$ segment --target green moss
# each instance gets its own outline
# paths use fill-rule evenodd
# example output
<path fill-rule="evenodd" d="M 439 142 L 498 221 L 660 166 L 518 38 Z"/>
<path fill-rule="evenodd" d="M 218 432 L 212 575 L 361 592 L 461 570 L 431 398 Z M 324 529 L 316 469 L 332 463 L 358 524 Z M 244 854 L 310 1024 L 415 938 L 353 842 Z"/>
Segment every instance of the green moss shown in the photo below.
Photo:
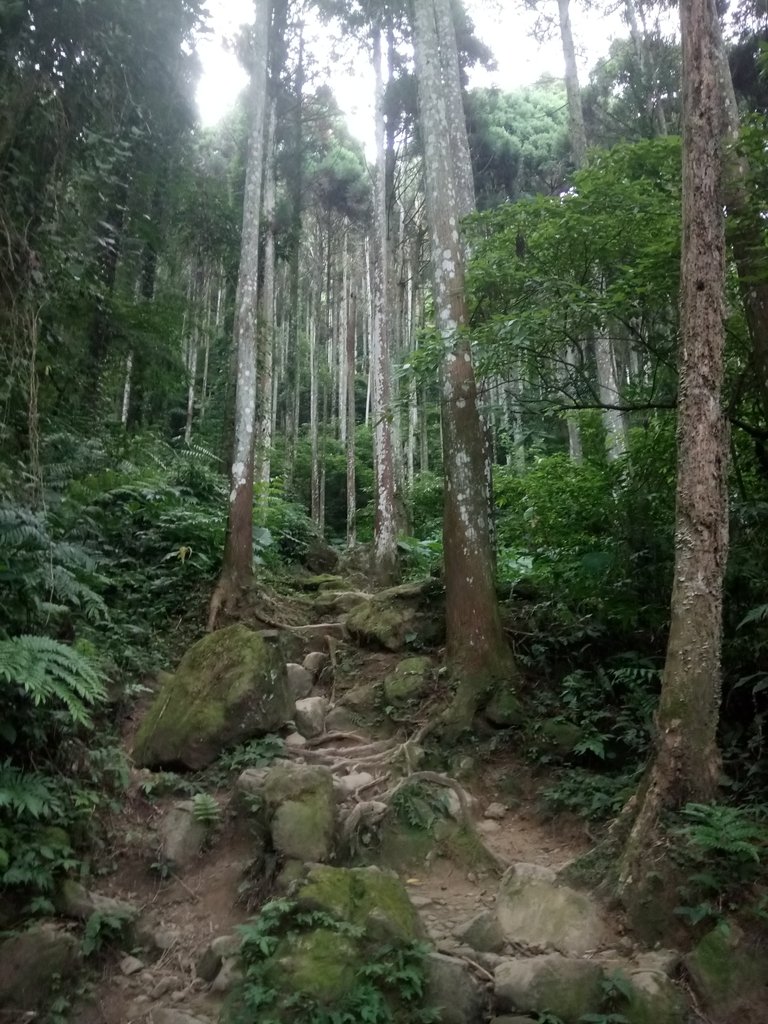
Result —
<path fill-rule="evenodd" d="M 196 770 L 212 762 L 225 746 L 270 732 L 285 723 L 292 713 L 292 701 L 286 685 L 285 666 L 278 652 L 254 632 L 241 625 L 235 625 L 206 636 L 187 651 L 174 674 L 166 677 L 137 734 L 133 754 L 136 765 L 157 766 L 180 763 Z"/>
<path fill-rule="evenodd" d="M 341 1002 L 354 984 L 356 972 L 360 964 L 360 957 L 354 944 L 337 932 L 329 929 L 318 929 L 303 935 L 284 940 L 278 948 L 270 972 L 282 991 L 300 994 L 326 1005 Z"/>
<path fill-rule="evenodd" d="M 764 992 L 766 979 L 768 975 L 768 952 L 751 947 L 745 940 L 744 934 L 737 926 L 722 924 L 706 935 L 685 960 L 686 967 L 694 983 L 696 989 L 708 1008 L 719 1009 L 740 998 L 756 992 Z"/>
<path fill-rule="evenodd" d="M 657 972 L 633 972 L 628 979 L 631 995 L 629 1000 L 621 1007 L 620 1011 L 630 1024 L 683 1024 L 687 1017 L 686 1002 L 681 993 L 669 978 Z"/>
<path fill-rule="evenodd" d="M 417 912 L 410 902 L 406 890 L 398 878 L 388 873 L 369 868 L 348 868 L 316 867 L 309 872 L 306 882 L 297 895 L 298 902 L 302 907 L 326 911 L 349 923 L 370 930 L 373 925 L 377 932 L 386 931 L 390 940 L 409 941 L 422 937 L 422 927 Z"/>
<path fill-rule="evenodd" d="M 346 617 L 346 626 L 350 633 L 364 643 L 377 645 L 391 651 L 401 650 L 405 643 L 414 612 L 406 606 L 396 607 L 379 600 L 371 600 L 352 609 Z"/>
<path fill-rule="evenodd" d="M 522 724 L 525 718 L 521 701 L 512 688 L 506 685 L 496 687 L 490 700 L 486 706 L 484 712 L 487 719 L 496 726 L 505 727 Z"/>
<path fill-rule="evenodd" d="M 549 719 L 542 722 L 540 728 L 540 733 L 547 748 L 559 754 L 564 756 L 572 752 L 574 748 L 583 737 L 583 732 L 581 728 L 573 723 L 556 719 Z"/>
<path fill-rule="evenodd" d="M 335 826 L 335 799 L 331 772 L 327 768 L 285 765 L 276 765 L 265 776 L 263 791 L 273 846 L 285 856 L 303 861 L 323 861 L 329 859 L 333 851 Z"/>
<path fill-rule="evenodd" d="M 398 664 L 394 671 L 384 682 L 384 693 L 387 702 L 393 704 L 403 704 L 423 698 L 429 690 L 433 672 L 433 663 L 429 658 L 423 657 L 406 658 Z"/>

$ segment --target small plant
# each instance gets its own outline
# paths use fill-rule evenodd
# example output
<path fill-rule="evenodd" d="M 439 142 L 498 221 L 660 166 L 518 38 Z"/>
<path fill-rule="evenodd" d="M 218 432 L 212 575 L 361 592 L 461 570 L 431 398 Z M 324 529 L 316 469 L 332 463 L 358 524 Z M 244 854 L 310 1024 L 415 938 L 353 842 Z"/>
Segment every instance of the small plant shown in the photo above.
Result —
<path fill-rule="evenodd" d="M 133 922 L 135 916 L 132 911 L 116 909 L 107 911 L 96 911 L 90 915 L 87 921 L 82 941 L 82 953 L 87 956 L 101 952 L 107 947 L 125 942 L 127 931 Z"/>
<path fill-rule="evenodd" d="M 193 804 L 192 813 L 195 820 L 210 829 L 214 828 L 219 824 L 221 817 L 221 808 L 217 800 L 209 794 L 205 793 L 197 793 L 193 799 Z"/>
<path fill-rule="evenodd" d="M 417 783 L 402 787 L 392 798 L 392 807 L 400 820 L 412 828 L 424 831 L 431 831 L 438 820 L 446 815 L 447 811 L 444 792 L 438 792 Z"/>
<path fill-rule="evenodd" d="M 269 764 L 283 753 L 283 742 L 281 738 L 275 735 L 270 734 L 262 738 L 239 745 L 224 753 L 217 762 L 217 767 L 225 773 L 238 773 L 248 768 L 259 767 Z"/>

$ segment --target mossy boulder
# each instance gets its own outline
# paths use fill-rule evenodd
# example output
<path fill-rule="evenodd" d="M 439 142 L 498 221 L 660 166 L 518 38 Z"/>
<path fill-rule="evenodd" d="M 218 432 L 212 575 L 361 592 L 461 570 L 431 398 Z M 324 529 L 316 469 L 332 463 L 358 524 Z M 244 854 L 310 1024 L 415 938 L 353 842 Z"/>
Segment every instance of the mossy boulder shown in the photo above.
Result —
<path fill-rule="evenodd" d="M 394 671 L 385 680 L 383 685 L 385 698 L 387 703 L 398 707 L 412 703 L 417 703 L 427 696 L 431 688 L 434 672 L 433 662 L 428 657 L 412 657 L 399 662 Z"/>
<path fill-rule="evenodd" d="M 297 765 L 276 765 L 267 772 L 264 778 L 262 793 L 273 848 L 286 857 L 304 862 L 322 862 L 331 858 L 334 852 L 336 825 L 336 805 L 332 774 L 328 768 Z"/>
<path fill-rule="evenodd" d="M 327 928 L 320 928 L 314 931 L 282 941 L 277 949 L 267 977 L 273 981 L 275 987 L 316 1001 L 325 1007 L 340 1003 L 354 985 L 356 973 L 361 965 L 361 955 L 357 945 L 337 931 Z"/>
<path fill-rule="evenodd" d="M 565 757 L 572 753 L 577 744 L 583 739 L 583 730 L 574 723 L 557 718 L 543 720 L 540 726 L 540 740 L 547 749 L 560 756 Z"/>
<path fill-rule="evenodd" d="M 136 766 L 157 767 L 181 765 L 194 770 L 201 769 L 214 761 L 225 747 L 274 731 L 290 720 L 293 712 L 293 701 L 287 685 L 285 666 L 278 649 L 244 626 L 237 624 L 207 635 L 187 651 L 173 674 L 165 677 L 160 690 L 140 725 L 132 751 Z"/>
<path fill-rule="evenodd" d="M 341 920 L 364 929 L 368 936 L 385 944 L 391 942 L 409 942 L 423 937 L 423 927 L 417 912 L 410 901 L 406 889 L 394 874 L 371 868 L 343 868 L 319 866 L 310 870 L 304 883 L 298 891 L 295 898 L 301 907 L 310 910 L 322 910 Z"/>
<path fill-rule="evenodd" d="M 502 879 L 497 899 L 496 912 L 501 929 L 507 941 L 552 948 L 564 954 L 577 956 L 609 944 L 611 937 L 608 927 L 597 905 L 588 895 L 560 883 L 555 872 L 543 866 L 519 863 L 507 870 Z"/>
<path fill-rule="evenodd" d="M 685 966 L 695 989 L 706 1009 L 716 1012 L 724 1012 L 737 1006 L 740 1000 L 754 998 L 768 1002 L 768 950 L 749 940 L 741 928 L 734 924 L 723 923 L 707 934 L 684 960 Z"/>
<path fill-rule="evenodd" d="M 344 619 L 345 628 L 352 638 L 363 645 L 382 648 L 392 651 L 399 651 L 409 644 L 427 647 L 439 645 L 444 640 L 444 612 L 441 599 L 441 587 L 432 580 L 419 584 L 406 584 L 382 591 L 352 609 Z"/>
<path fill-rule="evenodd" d="M 521 724 L 524 720 L 524 714 L 521 702 L 512 685 L 497 685 L 483 711 L 485 718 L 493 725 L 499 728 L 506 728 Z"/>
<path fill-rule="evenodd" d="M 564 1024 L 576 1024 L 584 1014 L 597 1012 L 601 1002 L 603 974 L 599 965 L 591 961 L 572 959 L 553 953 L 523 959 L 503 961 L 494 971 L 494 989 L 497 1008 L 501 1010 L 515 1010 L 533 1013 L 550 1013 L 560 1018 Z"/>
<path fill-rule="evenodd" d="M 8 1015 L 9 1021 L 28 1014 L 33 1018 L 35 1009 L 49 1009 L 52 995 L 60 981 L 73 975 L 78 969 L 80 961 L 80 944 L 75 936 L 64 928 L 54 923 L 41 923 L 8 938 L 0 944 L 0 1006 Z"/>
<path fill-rule="evenodd" d="M 665 974 L 655 971 L 631 971 L 625 977 L 630 996 L 620 1007 L 620 1012 L 630 1024 L 684 1024 L 687 1019 L 687 1002 L 678 988 Z"/>

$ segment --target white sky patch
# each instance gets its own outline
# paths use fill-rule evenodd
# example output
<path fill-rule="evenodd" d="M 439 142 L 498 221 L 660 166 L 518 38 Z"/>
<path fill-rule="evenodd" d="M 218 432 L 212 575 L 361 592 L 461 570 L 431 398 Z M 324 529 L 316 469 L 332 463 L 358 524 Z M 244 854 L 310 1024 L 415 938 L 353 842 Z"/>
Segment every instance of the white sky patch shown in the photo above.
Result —
<path fill-rule="evenodd" d="M 497 87 L 508 91 L 532 83 L 544 75 L 563 77 L 563 56 L 555 24 L 548 39 L 536 40 L 533 35 L 535 16 L 501 0 L 466 0 L 479 37 L 493 50 L 497 65 L 496 70 L 477 69 L 471 73 L 470 85 L 476 87 Z M 254 15 L 253 0 L 208 0 L 211 34 L 199 40 L 198 50 L 204 73 L 196 91 L 202 125 L 214 125 L 231 110 L 248 79 L 230 46 L 241 25 L 251 23 Z M 347 117 L 350 131 L 364 143 L 369 154 L 373 154 L 373 97 L 374 79 L 370 53 L 364 46 L 354 55 L 354 42 L 348 38 L 344 54 L 332 53 L 331 32 L 313 24 L 308 45 L 319 62 L 329 66 L 328 79 L 339 104 Z M 628 34 L 619 14 L 604 16 L 572 6 L 572 24 L 580 61 L 581 84 L 586 84 L 588 72 L 601 57 L 606 55 L 612 39 Z M 552 2 L 552 13 L 556 18 L 557 6 Z"/>

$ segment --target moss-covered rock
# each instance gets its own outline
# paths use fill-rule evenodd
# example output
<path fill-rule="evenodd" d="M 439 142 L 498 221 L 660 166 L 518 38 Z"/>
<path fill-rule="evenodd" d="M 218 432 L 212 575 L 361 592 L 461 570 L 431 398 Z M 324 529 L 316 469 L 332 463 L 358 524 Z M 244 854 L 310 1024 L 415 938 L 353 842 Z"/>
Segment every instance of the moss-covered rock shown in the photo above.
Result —
<path fill-rule="evenodd" d="M 335 930 L 321 928 L 297 937 L 284 940 L 278 947 L 268 975 L 281 990 L 295 993 L 316 1001 L 322 1005 L 329 1006 L 339 1003 L 354 985 L 356 972 L 361 964 L 360 952 L 355 944 Z"/>
<path fill-rule="evenodd" d="M 187 651 L 174 674 L 166 676 L 159 692 L 140 725 L 134 746 L 133 757 L 137 766 L 158 767 L 180 764 L 195 770 L 211 764 L 226 746 L 273 732 L 291 719 L 293 704 L 286 682 L 285 666 L 277 648 L 267 643 L 256 633 L 239 624 L 212 633 L 196 643 Z"/>
<path fill-rule="evenodd" d="M 402 650 L 407 644 L 416 644 L 423 647 L 439 645 L 444 638 L 444 614 L 440 600 L 440 586 L 430 581 L 423 584 L 407 584 L 385 590 L 353 608 L 344 619 L 345 626 L 349 634 L 361 644 L 396 651 Z"/>
<path fill-rule="evenodd" d="M 734 1006 L 743 998 L 757 997 L 768 1001 L 768 950 L 748 940 L 741 928 L 734 924 L 721 924 L 706 935 L 685 959 L 684 963 L 695 989 L 706 1009 L 717 1012 L 724 1011 Z"/>
<path fill-rule="evenodd" d="M 540 738 L 546 748 L 563 757 L 571 753 L 583 737 L 583 731 L 577 724 L 553 717 L 542 722 L 540 726 Z"/>
<path fill-rule="evenodd" d="M 362 683 L 344 692 L 337 702 L 337 706 L 345 708 L 354 713 L 363 716 L 369 714 L 377 709 L 383 697 L 383 691 L 381 683 L 374 682 L 372 683 Z"/>
<path fill-rule="evenodd" d="M 576 1024 L 583 1015 L 596 1012 L 601 1004 L 603 974 L 599 965 L 591 961 L 570 959 L 555 953 L 516 960 L 503 961 L 494 971 L 494 987 L 496 1004 L 499 1009 L 538 1013 L 548 1012 L 560 1018 L 564 1024 Z"/>
<path fill-rule="evenodd" d="M 367 934 L 382 942 L 407 942 L 423 937 L 423 928 L 417 912 L 409 900 L 406 889 L 395 875 L 372 868 L 341 868 L 320 866 L 310 870 L 304 883 L 295 895 L 299 905 L 307 909 L 322 910 L 344 921 L 365 929 Z"/>
<path fill-rule="evenodd" d="M 665 974 L 655 971 L 632 971 L 625 975 L 630 994 L 629 999 L 621 1005 L 620 1011 L 630 1024 L 683 1024 L 687 1019 L 687 1004 L 679 989 Z"/>
<path fill-rule="evenodd" d="M 286 857 L 301 861 L 321 862 L 330 859 L 334 852 L 336 821 L 336 804 L 333 786 L 333 776 L 327 768 L 298 765 L 276 765 L 268 771 L 264 779 L 262 793 L 273 848 Z"/>
<path fill-rule="evenodd" d="M 71 976 L 77 969 L 80 959 L 80 945 L 76 937 L 60 926 L 53 923 L 36 924 L 27 931 L 10 937 L 0 944 L 0 1006 L 8 1015 L 9 1021 L 24 1016 L 29 1012 L 50 1007 L 51 996 L 60 980 Z"/>
<path fill-rule="evenodd" d="M 386 678 L 383 685 L 385 699 L 388 704 L 399 706 L 420 701 L 427 695 L 431 687 L 434 671 L 434 666 L 430 658 L 424 657 L 412 657 L 399 662 L 392 674 Z"/>
<path fill-rule="evenodd" d="M 493 725 L 500 728 L 505 728 L 521 724 L 524 720 L 524 712 L 520 699 L 511 685 L 497 685 L 483 711 L 485 718 Z"/>

